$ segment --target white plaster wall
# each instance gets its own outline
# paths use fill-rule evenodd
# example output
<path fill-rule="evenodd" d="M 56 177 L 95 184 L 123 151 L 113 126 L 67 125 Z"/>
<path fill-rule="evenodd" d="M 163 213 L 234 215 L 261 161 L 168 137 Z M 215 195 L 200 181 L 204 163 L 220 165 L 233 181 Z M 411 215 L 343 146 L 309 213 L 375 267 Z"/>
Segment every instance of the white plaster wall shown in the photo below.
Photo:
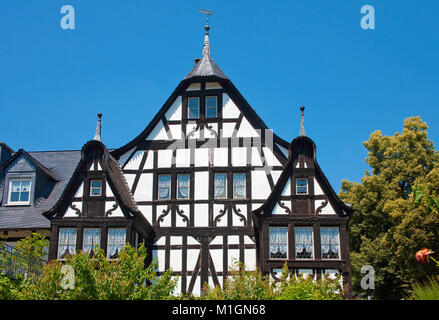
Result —
<path fill-rule="evenodd" d="M 171 134 L 172 138 L 178 140 L 183 138 L 182 126 L 179 124 L 170 124 L 169 127 Z"/>
<path fill-rule="evenodd" d="M 276 184 L 282 172 L 282 171 L 277 170 L 273 170 L 272 169 L 271 174 L 274 184 Z"/>
<path fill-rule="evenodd" d="M 251 161 L 253 166 L 261 166 L 263 165 L 260 154 L 259 155 L 258 148 L 256 147 L 252 147 L 251 154 Z"/>
<path fill-rule="evenodd" d="M 179 209 L 180 211 L 183 210 L 183 212 L 182 214 L 186 216 L 189 220 L 190 218 L 190 206 L 188 205 L 179 205 Z M 176 226 L 179 227 L 186 227 L 187 225 L 187 223 L 183 221 L 183 217 L 179 216 L 176 212 Z"/>
<path fill-rule="evenodd" d="M 177 272 L 182 271 L 182 250 L 180 249 L 172 249 L 174 250 L 170 250 L 170 269 L 171 267 L 173 271 Z"/>
<path fill-rule="evenodd" d="M 320 213 L 322 215 L 333 214 L 337 214 L 329 201 L 328 204 L 324 207 Z M 316 209 L 322 205 L 323 200 L 315 200 L 315 207 Z"/>
<path fill-rule="evenodd" d="M 228 149 L 226 148 L 214 148 L 214 166 L 218 167 L 219 166 L 228 166 Z"/>
<path fill-rule="evenodd" d="M 235 262 L 238 261 L 239 261 L 239 249 L 228 249 L 228 269 L 236 269 L 236 265 Z"/>
<path fill-rule="evenodd" d="M 154 152 L 153 151 L 149 151 L 147 157 L 146 161 L 145 162 L 144 169 L 152 169 L 153 167 L 154 156 Z"/>
<path fill-rule="evenodd" d="M 244 221 L 241 221 L 241 219 L 232 209 L 233 226 L 245 226 L 245 225 Z M 246 218 L 244 219 L 247 219 L 247 206 L 245 205 L 236 205 L 236 208 L 241 210 L 242 211 L 238 213 L 242 215 Z"/>
<path fill-rule="evenodd" d="M 252 195 L 252 199 L 266 199 L 269 195 L 271 192 L 270 185 L 269 185 L 267 177 L 264 171 L 260 170 L 261 171 L 257 170 L 258 171 L 253 171 L 251 172 L 252 176 L 252 189 L 251 191 Z"/>
<path fill-rule="evenodd" d="M 276 158 L 271 150 L 272 149 L 266 148 L 268 147 L 263 147 L 263 150 L 266 161 L 269 166 L 281 166 L 281 164 L 277 158 Z"/>
<path fill-rule="evenodd" d="M 221 249 L 210 249 L 210 254 L 212 258 L 215 268 L 216 271 L 218 272 L 222 272 L 223 270 L 223 250 Z"/>
<path fill-rule="evenodd" d="M 260 135 L 252 126 L 244 116 L 241 123 L 241 124 L 237 133 L 237 137 L 259 137 Z"/>
<path fill-rule="evenodd" d="M 195 180 L 194 187 L 194 199 L 197 200 L 206 200 L 208 199 L 209 191 L 209 172 L 207 171 L 202 171 L 198 172 L 195 172 L 194 179 Z"/>
<path fill-rule="evenodd" d="M 216 136 L 217 134 L 218 136 L 218 124 L 216 123 L 209 123 L 208 126 L 212 128 L 208 129 L 204 129 L 204 134 L 205 138 L 209 139 L 210 138 L 216 138 Z M 213 130 L 216 134 L 216 135 L 212 132 L 211 130 Z"/>
<path fill-rule="evenodd" d="M 124 174 L 128 185 L 130 190 L 131 190 L 135 179 L 136 174 Z"/>
<path fill-rule="evenodd" d="M 110 186 L 108 182 L 106 182 L 106 197 L 113 197 L 114 195 Z"/>
<path fill-rule="evenodd" d="M 151 132 L 146 139 L 147 140 L 169 140 L 167 133 L 162 121 L 160 120 L 156 126 Z"/>
<path fill-rule="evenodd" d="M 149 205 L 139 205 L 138 207 L 140 211 L 141 211 L 143 215 L 146 219 L 151 225 L 153 224 L 152 213 L 152 207 Z"/>
<path fill-rule="evenodd" d="M 192 136 L 189 137 L 189 134 L 194 130 L 195 130 L 197 126 L 196 123 L 188 123 L 186 126 L 186 135 L 188 139 L 196 139 L 200 138 L 200 130 L 195 131 Z"/>
<path fill-rule="evenodd" d="M 196 263 L 199 255 L 200 251 L 199 249 L 187 249 L 187 271 L 193 271 L 195 268 Z"/>
<path fill-rule="evenodd" d="M 116 210 L 112 211 L 110 217 L 122 217 L 124 216 L 122 211 L 119 205 Z M 111 209 L 113 209 L 113 207 L 116 202 L 114 201 L 106 201 L 105 206 L 105 212 Z"/>
<path fill-rule="evenodd" d="M 324 195 L 324 193 L 320 186 L 320 185 L 314 177 L 314 194 L 317 195 Z"/>
<path fill-rule="evenodd" d="M 135 170 L 139 169 L 139 167 L 145 151 L 137 151 L 129 161 L 124 168 L 124 169 L 131 170 Z"/>
<path fill-rule="evenodd" d="M 208 222 L 209 221 L 208 216 L 209 218 L 208 204 L 194 204 L 194 226 L 197 227 L 205 227 L 209 225 Z"/>
<path fill-rule="evenodd" d="M 287 183 L 285 185 L 284 189 L 282 193 L 283 196 L 290 196 L 291 194 L 291 186 L 290 188 L 291 179 L 288 179 Z"/>
<path fill-rule="evenodd" d="M 256 250 L 254 249 L 245 249 L 244 254 L 244 259 L 247 270 L 254 271 L 252 270 L 256 270 Z"/>
<path fill-rule="evenodd" d="M 172 156 L 173 150 L 158 150 L 158 161 L 157 166 L 160 168 L 167 168 L 171 167 L 172 161 Z"/>
<path fill-rule="evenodd" d="M 195 157 L 194 165 L 197 167 L 207 167 L 209 164 L 209 154 L 208 156 L 209 149 L 207 148 L 199 148 L 195 149 L 194 157 Z"/>
<path fill-rule="evenodd" d="M 214 221 L 216 217 L 221 214 L 219 211 L 224 209 L 224 205 L 214 204 L 213 207 L 213 219 Z M 229 225 L 228 224 L 228 213 L 227 213 L 221 217 L 220 220 L 216 225 L 220 227 Z"/>
<path fill-rule="evenodd" d="M 222 112 L 224 120 L 225 119 L 232 119 L 239 118 L 240 112 L 238 108 L 229 96 L 225 93 L 223 93 L 223 108 Z"/>
<path fill-rule="evenodd" d="M 205 87 L 206 90 L 215 89 L 222 89 L 222 86 L 217 82 L 206 82 Z"/>
<path fill-rule="evenodd" d="M 227 123 L 223 123 L 223 126 L 221 132 L 221 137 L 228 137 L 226 138 L 232 137 L 234 129 L 236 124 L 235 123 L 231 123 L 225 122 Z"/>
<path fill-rule="evenodd" d="M 134 151 L 135 147 L 131 149 L 122 155 L 120 156 L 118 161 L 120 166 L 123 166 L 129 157 L 132 153 Z"/>
<path fill-rule="evenodd" d="M 246 162 L 247 154 L 246 147 L 233 147 L 232 150 L 232 166 L 246 166 L 247 163 Z"/>
<path fill-rule="evenodd" d="M 166 113 L 165 116 L 167 120 L 173 120 L 171 121 L 178 120 L 182 120 L 182 97 L 180 96 L 178 96 Z"/>
<path fill-rule="evenodd" d="M 151 201 L 153 196 L 153 174 L 151 173 L 144 173 L 140 176 L 134 196 L 135 201 Z"/>
<path fill-rule="evenodd" d="M 190 165 L 190 149 L 177 149 L 176 152 L 176 167 L 189 167 Z"/>
<path fill-rule="evenodd" d="M 83 190 L 84 184 L 83 181 L 76 192 L 74 197 L 82 197 L 83 195 Z M 108 190 L 108 187 L 107 188 Z"/>
<path fill-rule="evenodd" d="M 67 209 L 65 214 L 64 217 L 78 217 L 73 209 L 70 208 L 70 205 Z M 77 209 L 79 209 L 82 213 L 82 202 L 80 201 L 75 201 L 71 203 L 73 204 L 71 205 L 75 205 Z"/>
<path fill-rule="evenodd" d="M 163 219 L 163 221 L 160 221 L 160 226 L 163 227 L 171 227 L 171 212 L 169 212 Z M 163 214 L 163 210 L 167 211 L 167 205 L 158 205 L 157 208 L 156 212 L 157 214 L 157 218 Z"/>

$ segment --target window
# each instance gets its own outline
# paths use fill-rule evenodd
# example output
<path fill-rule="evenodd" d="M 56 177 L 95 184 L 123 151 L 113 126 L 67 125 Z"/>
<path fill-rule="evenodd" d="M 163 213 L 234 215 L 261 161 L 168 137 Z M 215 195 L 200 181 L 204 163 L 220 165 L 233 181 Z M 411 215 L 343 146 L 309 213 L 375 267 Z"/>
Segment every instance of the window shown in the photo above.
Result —
<path fill-rule="evenodd" d="M 158 198 L 159 200 L 163 200 L 170 199 L 171 193 L 171 176 L 169 175 L 159 175 L 158 180 Z"/>
<path fill-rule="evenodd" d="M 118 255 L 121 250 L 125 245 L 126 237 L 126 229 L 122 228 L 109 228 L 108 230 L 107 251 L 107 258 L 111 259 L 115 259 L 119 256 Z"/>
<path fill-rule="evenodd" d="M 295 276 L 302 276 L 303 279 L 305 279 L 309 276 L 311 276 L 311 278 L 314 272 L 314 270 L 312 269 L 297 269 L 297 275 Z"/>
<path fill-rule="evenodd" d="M 100 235 L 101 233 L 99 228 L 84 228 L 83 235 L 83 251 L 88 253 L 92 256 L 94 255 L 94 251 L 96 247 L 100 248 Z"/>
<path fill-rule="evenodd" d="M 217 199 L 222 199 L 227 198 L 227 174 L 225 173 L 215 173 L 214 178 L 214 198 Z"/>
<path fill-rule="evenodd" d="M 246 198 L 246 174 L 244 173 L 234 173 L 233 176 L 233 198 Z"/>
<path fill-rule="evenodd" d="M 313 259 L 313 231 L 312 227 L 295 227 L 295 253 L 296 259 Z"/>
<path fill-rule="evenodd" d="M 216 118 L 217 116 L 217 97 L 215 96 L 209 96 L 207 97 L 206 98 L 206 118 Z"/>
<path fill-rule="evenodd" d="M 199 118 L 199 113 L 200 109 L 199 98 L 197 97 L 189 97 L 188 100 L 188 118 L 191 119 L 195 119 Z"/>
<path fill-rule="evenodd" d="M 102 194 L 102 181 L 100 180 L 91 180 L 90 185 L 90 195 L 93 196 L 101 196 Z"/>
<path fill-rule="evenodd" d="M 15 204 L 29 204 L 30 200 L 30 195 L 31 183 L 30 179 L 11 179 L 10 181 L 9 192 L 9 196 L 8 203 Z"/>
<path fill-rule="evenodd" d="M 180 199 L 188 199 L 189 197 L 189 191 L 190 179 L 190 175 L 188 174 L 181 174 L 177 175 L 177 198 Z"/>
<path fill-rule="evenodd" d="M 287 236 L 288 232 L 288 228 L 284 227 L 274 227 L 269 229 L 270 243 L 270 259 L 287 259 L 288 238 Z"/>
<path fill-rule="evenodd" d="M 76 239 L 77 233 L 76 229 L 72 228 L 60 228 L 59 231 L 58 252 L 58 259 L 64 259 L 68 255 L 72 255 L 75 253 L 76 247 Z"/>
<path fill-rule="evenodd" d="M 339 259 L 339 229 L 336 227 L 320 227 L 321 243 L 321 250 L 323 259 Z"/>
<path fill-rule="evenodd" d="M 296 179 L 296 194 L 308 194 L 308 179 L 304 178 L 302 179 Z"/>

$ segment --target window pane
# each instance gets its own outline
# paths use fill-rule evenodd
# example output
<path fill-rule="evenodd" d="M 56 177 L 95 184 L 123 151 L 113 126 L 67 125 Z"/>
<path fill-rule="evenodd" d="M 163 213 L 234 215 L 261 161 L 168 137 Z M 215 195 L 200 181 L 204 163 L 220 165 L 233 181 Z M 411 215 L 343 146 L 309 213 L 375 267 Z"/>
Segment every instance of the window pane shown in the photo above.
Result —
<path fill-rule="evenodd" d="M 269 229 L 270 239 L 270 258 L 273 259 L 287 259 L 288 237 L 287 239 L 288 232 L 288 228 L 283 228 L 279 227 L 281 228 L 271 228 Z"/>
<path fill-rule="evenodd" d="M 17 180 L 19 181 L 11 181 L 11 191 L 14 192 L 20 192 L 21 188 L 21 180 Z"/>
<path fill-rule="evenodd" d="M 100 248 L 100 229 L 96 228 L 86 228 L 84 229 L 83 240 L 83 251 L 89 253 L 93 253 L 92 251 L 96 250 L 96 247 Z"/>
<path fill-rule="evenodd" d="M 30 191 L 30 181 L 22 180 L 21 183 L 21 191 Z"/>
<path fill-rule="evenodd" d="M 18 202 L 19 200 L 19 194 L 21 193 L 17 192 L 11 192 L 10 197 L 10 201 L 13 202 Z"/>
<path fill-rule="evenodd" d="M 227 174 L 223 173 L 216 173 L 214 176 L 214 197 L 219 199 L 226 198 L 227 196 Z"/>
<path fill-rule="evenodd" d="M 192 119 L 197 118 L 199 118 L 199 98 L 188 98 L 188 118 Z"/>
<path fill-rule="evenodd" d="M 296 193 L 299 194 L 308 194 L 308 180 L 306 179 L 296 179 Z"/>
<path fill-rule="evenodd" d="M 233 175 L 233 198 L 244 198 L 246 197 L 245 190 L 246 192 L 245 186 L 246 188 L 246 174 L 244 173 L 236 173 L 234 174 Z"/>
<path fill-rule="evenodd" d="M 295 227 L 295 251 L 297 259 L 313 259 L 313 229 L 310 227 Z"/>
<path fill-rule="evenodd" d="M 76 247 L 76 229 L 70 228 L 60 228 L 59 231 L 58 253 L 58 259 L 63 259 L 68 255 L 72 255 L 75 253 Z"/>
<path fill-rule="evenodd" d="M 339 259 L 339 229 L 337 228 L 331 228 L 325 227 L 327 228 L 320 228 L 321 240 L 322 259 Z"/>
<path fill-rule="evenodd" d="M 20 197 L 20 202 L 28 202 L 29 200 L 29 192 L 21 192 Z"/>
<path fill-rule="evenodd" d="M 206 117 L 208 118 L 212 118 L 217 117 L 217 97 L 215 96 L 211 96 L 213 97 L 206 97 Z"/>
<path fill-rule="evenodd" d="M 171 176 L 169 175 L 159 175 L 158 184 L 158 199 L 170 199 Z"/>
<path fill-rule="evenodd" d="M 125 245 L 126 237 L 126 229 L 119 228 L 115 229 L 110 228 L 108 231 L 107 253 L 107 258 L 111 259 L 115 259 L 119 256 L 118 255 L 121 250 Z"/>
<path fill-rule="evenodd" d="M 93 196 L 100 196 L 102 193 L 102 181 L 100 180 L 92 180 L 91 183 L 90 195 Z"/>
<path fill-rule="evenodd" d="M 187 174 L 183 174 L 185 175 L 178 175 L 177 178 L 177 198 L 180 199 L 188 199 L 189 197 L 189 186 L 190 176 Z"/>

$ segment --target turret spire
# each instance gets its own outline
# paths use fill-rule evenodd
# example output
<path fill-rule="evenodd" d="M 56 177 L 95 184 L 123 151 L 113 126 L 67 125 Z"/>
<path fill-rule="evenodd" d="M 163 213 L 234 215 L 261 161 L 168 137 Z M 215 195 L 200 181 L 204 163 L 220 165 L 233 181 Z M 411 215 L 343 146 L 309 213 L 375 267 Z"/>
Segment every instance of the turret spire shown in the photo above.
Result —
<path fill-rule="evenodd" d="M 101 141 L 101 122 L 102 114 L 100 113 L 97 114 L 98 118 L 96 128 L 96 132 L 93 140 Z"/>
<path fill-rule="evenodd" d="M 305 132 L 304 121 L 304 113 L 305 107 L 303 106 L 300 107 L 301 113 L 301 123 L 299 136 L 306 136 Z"/>
<path fill-rule="evenodd" d="M 210 51 L 209 32 L 210 28 L 208 22 L 209 16 L 213 14 L 213 12 L 209 10 L 200 9 L 200 11 L 202 14 L 206 14 L 206 15 L 205 36 L 203 50 L 203 56 L 208 55 L 210 56 Z"/>

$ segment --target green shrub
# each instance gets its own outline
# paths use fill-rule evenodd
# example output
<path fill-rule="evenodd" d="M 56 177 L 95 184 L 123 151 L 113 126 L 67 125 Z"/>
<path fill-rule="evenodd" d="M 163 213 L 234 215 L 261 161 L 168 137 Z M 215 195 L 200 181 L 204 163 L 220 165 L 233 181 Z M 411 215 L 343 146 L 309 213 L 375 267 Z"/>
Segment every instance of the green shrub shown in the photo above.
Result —
<path fill-rule="evenodd" d="M 439 300 L 439 279 L 435 278 L 430 278 L 428 282 L 424 284 L 420 284 L 418 283 L 413 286 L 413 290 L 412 294 L 411 299 L 418 300 Z"/>

